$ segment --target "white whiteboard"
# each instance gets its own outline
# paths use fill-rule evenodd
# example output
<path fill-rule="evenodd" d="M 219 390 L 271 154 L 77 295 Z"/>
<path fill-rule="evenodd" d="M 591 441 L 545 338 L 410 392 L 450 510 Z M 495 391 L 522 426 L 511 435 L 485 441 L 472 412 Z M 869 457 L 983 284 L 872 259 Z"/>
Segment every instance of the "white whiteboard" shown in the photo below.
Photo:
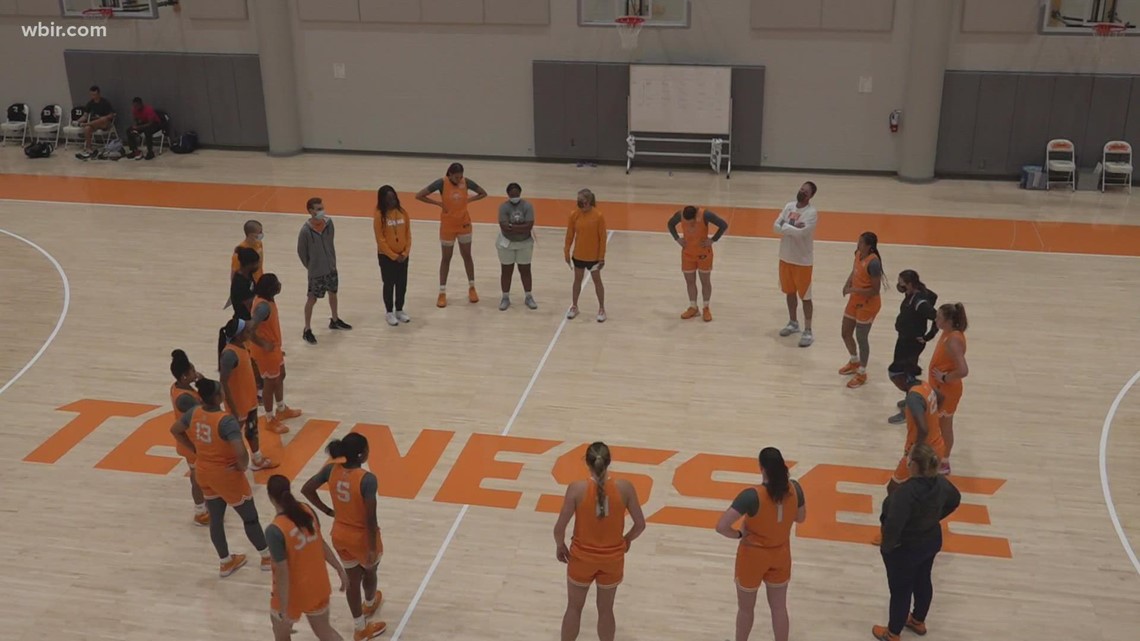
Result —
<path fill-rule="evenodd" d="M 630 65 L 630 130 L 636 132 L 700 134 L 729 134 L 731 129 L 731 67 L 676 65 Z"/>

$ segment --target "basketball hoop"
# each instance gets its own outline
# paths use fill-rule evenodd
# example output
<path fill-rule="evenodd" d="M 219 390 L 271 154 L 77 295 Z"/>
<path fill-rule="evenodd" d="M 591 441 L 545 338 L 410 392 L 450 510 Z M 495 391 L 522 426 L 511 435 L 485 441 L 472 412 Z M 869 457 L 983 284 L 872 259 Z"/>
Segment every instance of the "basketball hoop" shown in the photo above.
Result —
<path fill-rule="evenodd" d="M 621 42 L 622 49 L 627 50 L 632 50 L 636 48 L 638 41 L 638 36 L 645 22 L 645 18 L 638 16 L 627 15 L 618 17 L 615 22 Z"/>
<path fill-rule="evenodd" d="M 1127 25 L 1123 23 L 1104 22 L 1091 25 L 1093 32 L 1096 37 L 1112 37 L 1123 36 L 1127 29 Z"/>

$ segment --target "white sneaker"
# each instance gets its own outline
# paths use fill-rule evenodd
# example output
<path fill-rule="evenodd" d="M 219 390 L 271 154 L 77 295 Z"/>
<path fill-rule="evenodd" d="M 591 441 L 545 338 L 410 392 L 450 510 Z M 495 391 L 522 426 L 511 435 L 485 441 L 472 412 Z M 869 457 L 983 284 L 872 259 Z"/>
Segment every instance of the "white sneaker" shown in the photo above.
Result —
<path fill-rule="evenodd" d="M 537 302 L 535 300 L 533 296 L 528 294 L 525 299 L 525 304 L 529 309 L 534 310 L 538 308 Z"/>
<path fill-rule="evenodd" d="M 388 312 L 385 317 L 387 322 L 390 326 L 397 326 L 399 323 L 396 314 L 392 312 Z"/>
<path fill-rule="evenodd" d="M 395 312 L 396 319 L 402 323 L 407 323 L 411 322 L 411 318 L 407 313 L 402 310 L 399 310 Z"/>
<path fill-rule="evenodd" d="M 802 348 L 805 347 L 809 347 L 814 341 L 813 334 L 811 330 L 805 330 L 802 335 L 797 345 Z"/>
<path fill-rule="evenodd" d="M 571 306 L 566 314 L 566 318 L 571 320 L 577 317 L 579 313 L 579 309 L 575 306 Z"/>
<path fill-rule="evenodd" d="M 598 323 L 602 323 L 606 321 L 607 317 L 605 311 L 603 310 L 599 310 L 596 319 Z"/>
<path fill-rule="evenodd" d="M 779 335 L 781 337 L 786 337 L 799 332 L 799 326 L 798 322 L 794 321 L 790 321 L 785 327 L 780 330 Z"/>
<path fill-rule="evenodd" d="M 501 299 L 499 306 L 499 311 L 503 311 L 507 310 L 510 306 L 510 301 L 509 296 L 504 295 Z"/>

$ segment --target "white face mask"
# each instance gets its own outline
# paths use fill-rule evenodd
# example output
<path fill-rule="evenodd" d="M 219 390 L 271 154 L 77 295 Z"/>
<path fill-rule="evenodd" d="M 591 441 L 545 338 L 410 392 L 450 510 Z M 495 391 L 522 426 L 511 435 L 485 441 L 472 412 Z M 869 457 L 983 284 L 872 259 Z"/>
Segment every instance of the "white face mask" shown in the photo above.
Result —
<path fill-rule="evenodd" d="M 326 217 L 326 213 L 324 210 L 320 210 L 322 211 L 315 212 L 315 218 L 318 220 L 324 220 Z"/>
<path fill-rule="evenodd" d="M 513 204 L 517 204 L 521 201 L 521 197 L 509 197 L 509 202 Z"/>
<path fill-rule="evenodd" d="M 264 233 L 260 233 L 256 235 L 256 240 L 261 241 L 264 239 Z"/>

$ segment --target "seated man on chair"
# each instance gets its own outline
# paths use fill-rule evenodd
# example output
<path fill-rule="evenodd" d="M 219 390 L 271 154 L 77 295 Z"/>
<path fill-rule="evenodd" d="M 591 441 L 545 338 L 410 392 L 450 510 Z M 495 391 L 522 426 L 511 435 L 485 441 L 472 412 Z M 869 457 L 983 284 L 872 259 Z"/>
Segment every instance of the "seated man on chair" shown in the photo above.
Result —
<path fill-rule="evenodd" d="M 139 149 L 139 140 L 140 136 L 145 139 L 146 152 L 145 159 L 150 160 L 154 158 L 153 147 L 153 135 L 161 129 L 162 125 L 161 119 L 152 106 L 146 105 L 139 96 L 132 99 L 132 116 L 134 123 L 128 129 L 128 143 L 130 151 L 127 157 L 137 160 L 142 160 L 143 156 Z"/>
<path fill-rule="evenodd" d="M 90 99 L 85 108 L 86 114 L 79 122 L 84 125 L 84 150 L 77 154 L 77 158 L 84 160 L 91 158 L 94 154 L 92 147 L 94 131 L 109 131 L 113 126 L 115 114 L 111 104 L 101 96 L 100 87 L 93 85 L 90 89 Z"/>

